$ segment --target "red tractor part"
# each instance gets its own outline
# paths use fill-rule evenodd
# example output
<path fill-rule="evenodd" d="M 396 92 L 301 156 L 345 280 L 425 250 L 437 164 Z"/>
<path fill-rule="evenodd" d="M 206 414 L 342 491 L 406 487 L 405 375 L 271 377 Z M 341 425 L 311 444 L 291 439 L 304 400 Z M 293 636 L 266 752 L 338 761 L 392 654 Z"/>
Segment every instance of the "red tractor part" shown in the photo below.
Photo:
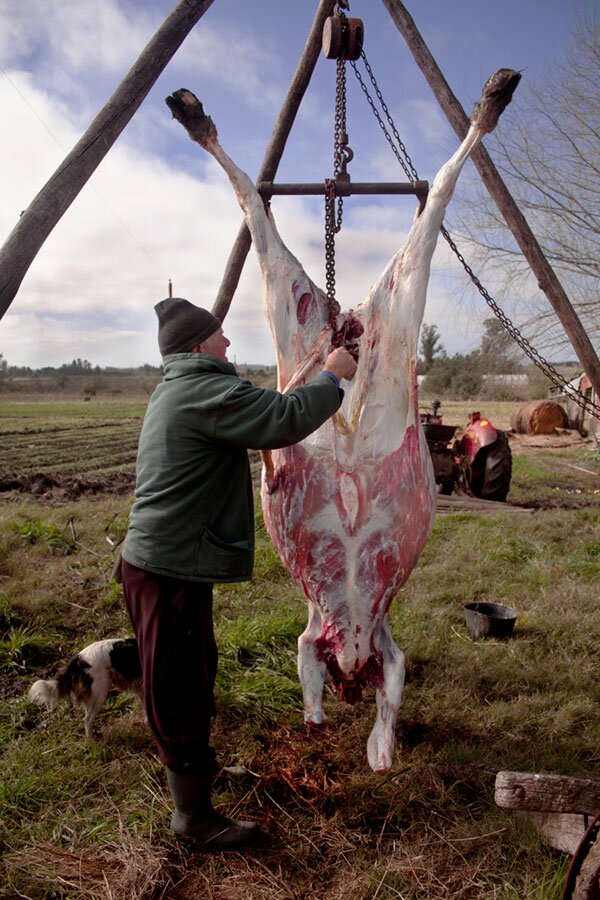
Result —
<path fill-rule="evenodd" d="M 438 412 L 441 402 L 435 399 L 432 403 L 433 412 L 420 412 L 420 419 L 431 456 L 436 482 L 442 494 L 450 495 L 461 478 L 461 470 L 459 461 L 449 445 L 454 438 L 457 427 L 443 424 L 442 416 Z"/>
<path fill-rule="evenodd" d="M 460 459 L 463 472 L 463 482 L 467 490 L 474 496 L 484 499 L 498 501 L 505 501 L 509 491 L 512 469 L 512 454 L 506 434 L 496 429 L 487 418 L 481 418 L 480 412 L 471 412 L 469 423 L 461 439 L 455 443 L 455 451 Z"/>
<path fill-rule="evenodd" d="M 512 472 L 512 455 L 506 434 L 494 427 L 488 419 L 482 418 L 479 411 L 470 413 L 469 422 L 461 438 L 454 441 L 457 426 L 444 425 L 442 417 L 439 413 L 440 401 L 432 402 L 433 412 L 421 412 L 420 418 L 431 455 L 437 485 L 442 494 L 451 494 L 457 487 L 479 498 L 504 502 L 508 494 Z"/>
<path fill-rule="evenodd" d="M 493 443 L 498 437 L 498 433 L 489 420 L 485 418 L 481 418 L 480 412 L 470 412 L 469 423 L 458 443 L 458 448 L 461 455 L 466 458 L 472 463 L 480 449 Z"/>

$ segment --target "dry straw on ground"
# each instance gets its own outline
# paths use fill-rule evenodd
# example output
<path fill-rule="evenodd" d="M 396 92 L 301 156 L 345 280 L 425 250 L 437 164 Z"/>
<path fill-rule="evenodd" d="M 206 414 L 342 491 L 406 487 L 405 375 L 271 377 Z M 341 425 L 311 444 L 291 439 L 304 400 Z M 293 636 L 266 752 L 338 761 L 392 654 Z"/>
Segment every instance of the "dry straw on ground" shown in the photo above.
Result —
<path fill-rule="evenodd" d="M 46 885 L 60 896 L 67 896 L 73 900 L 137 900 L 154 896 L 168 896 L 159 890 L 156 894 L 156 889 L 165 885 L 165 868 L 168 862 L 168 851 L 146 841 L 138 840 L 123 828 L 120 841 L 75 848 L 62 848 L 49 843 L 41 843 L 34 846 L 25 846 L 17 852 L 12 853 L 5 858 L 6 872 L 11 883 L 19 883 L 15 876 L 24 872 L 31 883 L 32 877 L 40 885 Z M 15 897 L 28 897 L 21 893 L 13 886 Z M 170 876 L 167 881 L 172 885 Z"/>

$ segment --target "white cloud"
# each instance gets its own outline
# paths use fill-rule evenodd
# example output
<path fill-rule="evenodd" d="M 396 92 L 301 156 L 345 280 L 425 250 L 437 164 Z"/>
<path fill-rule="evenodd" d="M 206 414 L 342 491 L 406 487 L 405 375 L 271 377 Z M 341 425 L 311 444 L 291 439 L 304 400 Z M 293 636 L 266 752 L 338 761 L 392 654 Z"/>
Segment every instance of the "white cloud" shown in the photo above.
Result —
<path fill-rule="evenodd" d="M 35 73 L 36 82 L 46 93 L 60 98 L 69 105 L 71 120 L 82 128 L 86 126 L 101 104 L 105 102 L 144 46 L 153 29 L 147 13 L 143 11 L 127 14 L 127 7 L 114 0 L 93 3 L 86 0 L 58 0 L 49 5 L 45 0 L 28 0 L 27 4 L 5 2 L 0 11 L 0 51 L 6 67 L 21 68 Z"/>
<path fill-rule="evenodd" d="M 22 211 L 60 163 L 77 138 L 77 134 L 69 123 L 67 109 L 61 102 L 44 91 L 35 88 L 28 73 L 13 70 L 6 73 L 6 77 L 0 79 L 0 103 L 6 120 L 11 126 L 5 129 L 0 147 L 0 166 L 4 175 L 3 201 L 0 207 L 0 233 L 5 233 L 12 228 Z"/>
<path fill-rule="evenodd" d="M 139 45 L 148 26 L 146 14 L 128 17 L 116 0 L 105 0 L 101 3 L 80 2 L 76 0 L 60 0 L 49 5 L 45 0 L 28 0 L 26 7 L 20 3 L 5 0 L 0 6 L 0 51 L 5 62 L 10 65 L 21 59 L 36 59 L 36 65 L 41 66 L 46 75 L 60 77 L 60 69 L 51 66 L 61 59 L 63 71 L 85 65 L 115 72 L 131 58 L 131 48 Z M 142 18 L 147 21 L 144 29 L 138 24 Z"/>

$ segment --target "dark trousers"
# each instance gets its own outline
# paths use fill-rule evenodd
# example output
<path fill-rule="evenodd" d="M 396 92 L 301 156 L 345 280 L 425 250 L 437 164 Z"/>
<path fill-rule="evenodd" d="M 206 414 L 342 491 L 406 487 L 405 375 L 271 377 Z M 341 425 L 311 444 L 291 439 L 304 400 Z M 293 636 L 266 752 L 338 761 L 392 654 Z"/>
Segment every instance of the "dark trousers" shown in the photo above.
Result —
<path fill-rule="evenodd" d="M 137 568 L 122 560 L 122 575 L 124 595 L 140 653 L 147 718 L 156 741 L 159 756 L 166 766 L 176 772 L 216 771 L 214 750 L 209 746 L 211 719 L 215 714 L 214 689 L 218 657 L 213 628 L 212 601 L 213 585 L 209 583 L 189 582 L 157 575 Z"/>

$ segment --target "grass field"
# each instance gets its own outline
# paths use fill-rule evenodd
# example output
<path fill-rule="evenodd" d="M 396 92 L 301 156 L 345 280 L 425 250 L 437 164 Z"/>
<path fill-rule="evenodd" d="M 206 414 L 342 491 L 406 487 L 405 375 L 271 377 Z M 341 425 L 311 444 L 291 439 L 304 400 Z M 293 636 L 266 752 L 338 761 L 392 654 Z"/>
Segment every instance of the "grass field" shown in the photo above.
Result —
<path fill-rule="evenodd" d="M 308 734 L 303 726 L 301 693 L 295 671 L 296 641 L 306 622 L 305 601 L 280 564 L 257 513 L 258 560 L 253 582 L 216 588 L 216 613 L 220 658 L 214 742 L 223 765 L 245 766 L 245 775 L 219 774 L 215 800 L 240 817 L 260 819 L 268 838 L 262 848 L 243 854 L 204 856 L 179 847 L 168 829 L 169 803 L 164 776 L 137 702 L 122 696 L 112 698 L 100 718 L 103 736 L 95 743 L 84 740 L 82 715 L 65 703 L 51 716 L 26 701 L 27 687 L 91 640 L 130 633 L 119 586 L 109 579 L 118 541 L 125 532 L 132 491 L 116 476 L 132 471 L 145 400 L 124 397 L 86 402 L 2 400 L 0 404 L 0 475 L 6 486 L 0 496 L 0 693 L 2 896 L 32 898 L 160 898 L 378 900 L 397 898 L 526 898 L 559 899 L 570 858 L 544 845 L 537 832 L 494 804 L 494 775 L 502 769 L 598 776 L 600 740 L 598 657 L 600 622 L 597 612 L 600 565 L 600 469 L 591 443 L 559 448 L 529 448 L 513 442 L 514 469 L 509 502 L 534 507 L 535 512 L 480 515 L 465 511 L 440 515 L 420 562 L 391 608 L 393 634 L 407 656 L 407 683 L 398 723 L 396 760 L 389 773 L 376 775 L 368 769 L 365 748 L 375 711 L 373 694 L 351 707 L 327 693 L 328 730 Z M 515 605 L 520 616 L 509 641 L 472 641 L 464 625 L 463 604 L 478 598 Z M 469 410 L 464 404 L 445 404 L 445 421 L 461 425 Z M 500 426 L 507 425 L 511 404 L 495 405 L 484 412 Z M 53 474 L 55 482 L 31 479 L 9 489 L 9 475 Z M 62 479 L 78 480 L 83 487 L 76 499 L 62 489 Z"/>

